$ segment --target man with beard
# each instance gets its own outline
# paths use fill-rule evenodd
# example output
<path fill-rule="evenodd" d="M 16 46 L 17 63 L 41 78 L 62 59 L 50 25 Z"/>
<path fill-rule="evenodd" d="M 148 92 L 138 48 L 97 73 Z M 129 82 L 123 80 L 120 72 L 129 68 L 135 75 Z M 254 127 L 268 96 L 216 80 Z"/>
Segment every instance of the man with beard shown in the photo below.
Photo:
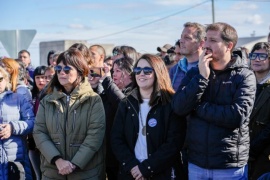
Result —
<path fill-rule="evenodd" d="M 175 44 L 175 50 L 176 54 L 179 51 L 181 55 L 186 57 L 181 59 L 177 59 L 177 64 L 172 67 L 169 72 L 171 81 L 172 81 L 172 86 L 176 92 L 178 88 L 187 71 L 191 69 L 192 67 L 196 67 L 198 63 L 199 56 L 202 54 L 205 35 L 205 27 L 202 25 L 198 23 L 192 22 L 188 22 L 184 24 L 184 28 L 181 35 L 181 39 Z M 176 55 L 176 57 L 180 57 L 178 56 Z"/>
<path fill-rule="evenodd" d="M 203 54 L 199 58 L 198 67 L 190 70 L 185 76 L 172 101 L 172 105 L 176 114 L 183 116 L 187 116 L 188 126 L 186 139 L 188 150 L 188 161 L 189 179 L 247 179 L 247 164 L 249 153 L 249 118 L 254 102 L 256 87 L 256 82 L 254 74 L 248 67 L 244 59 L 232 53 L 238 38 L 236 30 L 228 24 L 224 23 L 215 23 L 207 26 L 206 31 L 206 35 Z"/>

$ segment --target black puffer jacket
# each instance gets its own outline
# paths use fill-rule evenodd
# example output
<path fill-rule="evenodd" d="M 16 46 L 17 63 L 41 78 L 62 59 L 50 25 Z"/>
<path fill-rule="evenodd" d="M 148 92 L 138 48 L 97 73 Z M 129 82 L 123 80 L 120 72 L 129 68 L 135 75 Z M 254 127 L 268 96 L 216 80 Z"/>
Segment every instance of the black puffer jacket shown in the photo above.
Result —
<path fill-rule="evenodd" d="M 111 139 L 113 152 L 120 163 L 119 179 L 128 180 L 133 180 L 130 170 L 137 165 L 145 178 L 150 178 L 154 180 L 158 180 L 173 179 L 172 176 L 176 176 L 175 179 L 182 179 L 183 176 L 182 171 L 181 157 L 179 152 L 184 143 L 186 128 L 186 120 L 181 121 L 179 116 L 174 113 L 169 103 L 163 106 L 159 97 L 156 100 L 156 104 L 151 109 L 148 114 L 146 122 L 146 130 L 147 136 L 146 136 L 148 155 L 149 158 L 140 163 L 136 158 L 134 151 L 138 136 L 139 130 L 139 120 L 138 116 L 139 108 L 139 101 L 137 97 L 138 89 L 134 89 L 131 94 L 120 103 L 116 115 L 112 130 Z M 156 119 L 156 125 L 152 127 L 148 123 Z"/>
<path fill-rule="evenodd" d="M 106 144 L 106 167 L 118 167 L 118 163 L 112 151 L 110 140 L 111 129 L 112 127 L 116 111 L 117 111 L 118 105 L 121 100 L 121 99 L 125 98 L 126 94 L 128 94 L 131 90 L 131 84 L 129 85 L 121 91 L 113 81 L 111 77 L 106 77 L 103 81 L 103 82 L 99 84 L 97 88 L 94 89 L 95 92 L 100 95 L 101 98 L 104 106 L 106 117 L 106 140 L 105 138 Z"/>
<path fill-rule="evenodd" d="M 250 117 L 250 125 L 249 123 L 250 131 L 250 151 L 249 168 L 250 180 L 258 179 L 261 175 L 265 173 L 270 172 L 270 163 L 269 159 L 270 151 L 270 108 L 269 110 L 270 102 L 270 78 L 266 83 L 257 85 L 257 95 L 253 110 Z"/>
<path fill-rule="evenodd" d="M 237 56 L 233 56 L 231 61 L 223 71 L 213 71 L 211 68 L 211 73 L 208 80 L 199 74 L 199 68 L 192 68 L 187 74 L 175 95 L 172 102 L 172 106 L 175 112 L 179 115 L 187 115 L 188 124 L 187 133 L 188 157 L 190 162 L 198 166 L 209 169 L 220 169 L 238 167 L 242 167 L 247 164 L 249 153 L 249 117 L 254 103 L 256 87 L 256 80 L 253 72 L 249 70 L 244 60 Z"/>

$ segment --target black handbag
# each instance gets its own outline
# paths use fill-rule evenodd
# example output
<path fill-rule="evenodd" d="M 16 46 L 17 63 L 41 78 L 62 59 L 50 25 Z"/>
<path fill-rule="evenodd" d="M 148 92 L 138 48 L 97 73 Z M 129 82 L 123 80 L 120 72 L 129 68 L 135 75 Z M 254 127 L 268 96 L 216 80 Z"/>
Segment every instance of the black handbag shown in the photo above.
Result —
<path fill-rule="evenodd" d="M 23 165 L 19 162 L 8 162 L 8 180 L 24 180 L 25 178 L 25 171 Z"/>

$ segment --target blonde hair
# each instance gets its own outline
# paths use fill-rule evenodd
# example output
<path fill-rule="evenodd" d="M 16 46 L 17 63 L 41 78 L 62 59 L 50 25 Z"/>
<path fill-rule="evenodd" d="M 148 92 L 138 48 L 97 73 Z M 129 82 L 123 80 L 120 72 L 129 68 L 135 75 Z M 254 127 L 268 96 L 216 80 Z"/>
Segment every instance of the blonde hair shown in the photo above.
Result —
<path fill-rule="evenodd" d="M 19 65 L 14 59 L 9 58 L 5 58 L 3 59 L 2 60 L 2 65 L 3 63 L 5 67 L 4 68 L 10 75 L 11 90 L 14 92 L 16 92 L 16 89 L 18 81 L 19 70 L 20 66 Z M 8 80 L 7 82 L 9 82 Z"/>
<path fill-rule="evenodd" d="M 10 81 L 9 83 L 10 79 L 9 74 L 4 68 L 0 66 L 0 72 L 3 76 L 3 77 L 6 81 L 7 82 L 6 85 L 6 90 L 9 90 L 11 86 Z"/>

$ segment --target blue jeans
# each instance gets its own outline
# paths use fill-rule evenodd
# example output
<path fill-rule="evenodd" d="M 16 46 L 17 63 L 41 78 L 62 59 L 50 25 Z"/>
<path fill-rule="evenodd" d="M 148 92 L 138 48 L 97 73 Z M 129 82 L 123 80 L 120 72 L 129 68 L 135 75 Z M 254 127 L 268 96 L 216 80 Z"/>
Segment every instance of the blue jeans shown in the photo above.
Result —
<path fill-rule="evenodd" d="M 189 176 L 189 180 L 221 180 L 225 179 L 232 180 L 247 180 L 247 165 L 243 167 L 239 168 L 218 169 L 205 169 L 195 165 L 191 163 L 189 163 L 188 166 Z"/>

